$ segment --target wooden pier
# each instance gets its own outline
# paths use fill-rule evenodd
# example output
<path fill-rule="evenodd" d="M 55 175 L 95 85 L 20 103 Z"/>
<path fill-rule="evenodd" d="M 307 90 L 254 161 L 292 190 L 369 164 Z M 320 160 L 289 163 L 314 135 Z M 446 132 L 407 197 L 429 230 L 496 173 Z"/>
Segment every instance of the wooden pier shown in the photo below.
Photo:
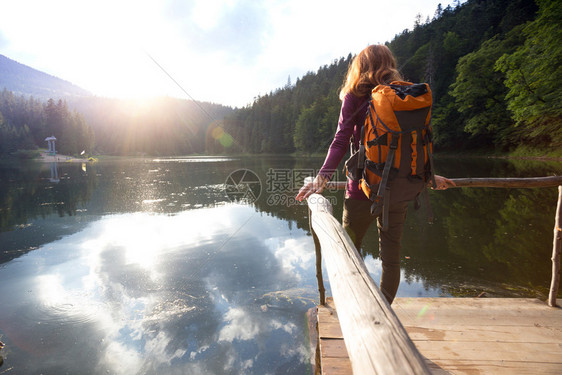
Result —
<path fill-rule="evenodd" d="M 550 307 L 545 303 L 537 299 L 513 298 L 396 298 L 392 307 L 415 345 L 423 357 L 432 374 L 530 374 L 562 374 L 562 309 Z M 337 375 L 352 374 L 351 363 L 348 357 L 335 306 L 332 298 L 328 298 L 326 305 L 318 307 L 318 335 L 321 375 Z"/>
<path fill-rule="evenodd" d="M 316 249 L 318 286 L 321 304 L 317 309 L 317 325 L 318 329 L 315 374 L 343 375 L 384 374 L 562 374 L 562 310 L 556 304 L 560 275 L 560 256 L 562 244 L 562 186 L 558 186 L 559 196 L 555 219 L 552 267 L 553 273 L 548 305 L 536 299 L 510 298 L 396 298 L 391 308 L 372 279 L 360 255 L 345 231 L 332 215 L 331 206 L 321 195 L 313 194 L 308 199 L 310 225 Z M 325 298 L 321 261 L 324 260 L 331 284 L 333 298 Z M 561 179 L 558 175 L 555 180 L 539 181 L 544 186 L 561 183 Z M 496 187 L 523 184 L 518 181 L 503 181 Z M 462 181 L 465 186 L 486 186 L 477 181 Z"/>

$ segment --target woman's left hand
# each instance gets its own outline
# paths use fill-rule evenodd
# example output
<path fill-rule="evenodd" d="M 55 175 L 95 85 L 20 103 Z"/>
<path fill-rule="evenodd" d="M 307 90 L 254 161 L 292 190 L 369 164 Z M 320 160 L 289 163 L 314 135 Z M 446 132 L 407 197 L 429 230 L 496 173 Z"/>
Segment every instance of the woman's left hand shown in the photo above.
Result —
<path fill-rule="evenodd" d="M 314 193 L 322 193 L 324 187 L 328 181 L 328 179 L 318 174 L 312 182 L 305 183 L 303 187 L 299 191 L 295 199 L 300 202 L 308 197 Z"/>

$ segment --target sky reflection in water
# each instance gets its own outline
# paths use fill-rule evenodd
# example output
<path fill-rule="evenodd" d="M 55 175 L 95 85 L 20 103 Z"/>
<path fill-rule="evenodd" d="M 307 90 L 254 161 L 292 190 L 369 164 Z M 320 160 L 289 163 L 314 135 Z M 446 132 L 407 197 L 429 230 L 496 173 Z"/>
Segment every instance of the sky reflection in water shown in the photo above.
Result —
<path fill-rule="evenodd" d="M 173 215 L 138 213 L 105 216 L 82 231 L 48 244 L 0 267 L 0 291 L 3 301 L 0 308 L 0 329 L 5 335 L 2 339 L 9 346 L 3 354 L 8 362 L 23 372 L 115 373 L 122 374 L 145 373 L 305 373 L 310 356 L 305 332 L 305 311 L 315 305 L 314 249 L 304 231 L 291 231 L 285 222 L 265 215 L 248 206 L 226 205 L 221 207 L 185 211 Z"/>

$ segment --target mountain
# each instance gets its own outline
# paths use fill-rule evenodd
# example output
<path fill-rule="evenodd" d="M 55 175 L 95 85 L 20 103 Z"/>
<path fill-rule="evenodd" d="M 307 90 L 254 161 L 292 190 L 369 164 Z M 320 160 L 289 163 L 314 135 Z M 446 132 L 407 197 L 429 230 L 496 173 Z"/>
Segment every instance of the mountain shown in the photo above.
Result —
<path fill-rule="evenodd" d="M 10 59 L 4 55 L 0 55 L 0 90 L 6 89 L 20 95 L 29 96 L 46 100 L 50 98 L 57 99 L 62 98 L 92 96 L 92 94 L 85 90 L 69 82 L 32 68 Z"/>

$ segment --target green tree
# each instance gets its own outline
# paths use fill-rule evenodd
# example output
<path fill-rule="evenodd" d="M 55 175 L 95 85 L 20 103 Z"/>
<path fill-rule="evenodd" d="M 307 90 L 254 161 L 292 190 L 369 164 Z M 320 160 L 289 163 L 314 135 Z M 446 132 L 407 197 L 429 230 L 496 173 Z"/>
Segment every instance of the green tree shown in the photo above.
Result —
<path fill-rule="evenodd" d="M 318 129 L 318 120 L 322 115 L 321 110 L 318 105 L 315 104 L 310 107 L 302 110 L 297 120 L 295 128 L 294 137 L 295 146 L 298 151 L 308 153 L 316 152 L 320 139 L 317 129 Z"/>
<path fill-rule="evenodd" d="M 456 106 L 459 112 L 464 115 L 465 122 L 464 131 L 474 137 L 478 137 L 482 145 L 491 144 L 500 148 L 507 148 L 511 143 L 516 142 L 516 138 L 513 134 L 513 123 L 504 98 L 508 90 L 504 85 L 505 75 L 501 72 L 494 69 L 495 63 L 503 54 L 512 52 L 521 42 L 521 27 L 517 27 L 511 31 L 506 39 L 496 36 L 484 42 L 478 50 L 462 57 L 457 64 L 457 77 L 451 88 L 451 93 L 455 100 Z"/>
<path fill-rule="evenodd" d="M 323 152 L 327 150 L 333 137 L 336 128 L 339 110 L 341 105 L 335 94 L 318 99 L 313 105 L 301 111 L 296 123 L 294 136 L 295 146 L 298 151 L 306 153 Z"/>
<path fill-rule="evenodd" d="M 513 118 L 526 135 L 526 140 L 533 145 L 547 145 L 557 149 L 562 143 L 562 66 L 562 46 L 560 42 L 562 38 L 562 7 L 559 0 L 538 0 L 539 6 L 538 17 L 523 28 L 523 33 L 526 38 L 525 43 L 514 52 L 503 56 L 497 61 L 497 69 L 506 75 L 505 85 L 509 88 L 506 98 L 508 102 L 508 108 L 513 114 Z"/>
<path fill-rule="evenodd" d="M 461 5 L 436 8 L 436 15 L 431 23 L 419 26 L 413 31 L 406 30 L 397 36 L 388 44 L 397 58 L 399 67 L 409 81 L 424 81 L 430 83 L 432 89 L 434 101 L 432 121 L 434 126 L 434 138 L 437 147 L 452 149 L 478 147 L 482 144 L 481 133 L 476 137 L 465 131 L 467 117 L 472 113 L 459 111 L 459 104 L 451 92 L 451 86 L 456 80 L 458 73 L 455 69 L 460 58 L 479 49 L 485 41 L 495 36 L 502 40 L 512 28 L 534 18 L 536 7 L 533 0 L 468 0 Z M 493 139 L 490 133 L 487 139 Z"/>

